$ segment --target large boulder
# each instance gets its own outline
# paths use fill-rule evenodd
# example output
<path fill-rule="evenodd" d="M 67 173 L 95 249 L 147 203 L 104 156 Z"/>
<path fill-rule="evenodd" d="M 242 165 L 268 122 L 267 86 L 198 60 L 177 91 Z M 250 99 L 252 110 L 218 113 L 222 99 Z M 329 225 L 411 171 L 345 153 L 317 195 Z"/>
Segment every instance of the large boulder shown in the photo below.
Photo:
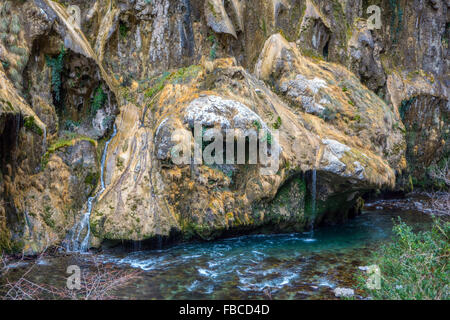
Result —
<path fill-rule="evenodd" d="M 334 222 L 341 221 L 357 213 L 361 204 L 359 197 L 365 190 L 395 186 L 395 171 L 402 168 L 404 150 L 401 132 L 393 129 L 392 123 L 399 118 L 384 102 L 360 83 L 358 79 L 344 68 L 330 63 L 317 63 L 304 57 L 280 35 L 275 35 L 268 40 L 256 67 L 256 75 L 269 84 L 279 88 L 280 98 L 264 83 L 236 64 L 235 59 L 220 59 L 213 62 L 206 61 L 186 80 L 178 70 L 165 77 L 164 85 L 153 99 L 152 111 L 142 114 L 130 104 L 116 122 L 118 126 L 118 134 L 111 144 L 107 158 L 106 175 L 109 186 L 96 205 L 91 220 L 95 235 L 101 239 L 120 240 L 140 240 L 180 233 L 184 238 L 198 237 L 210 239 L 235 230 L 303 230 L 320 221 Z M 257 129 L 271 133 L 271 149 L 274 155 L 279 151 L 279 168 L 269 174 L 263 174 L 267 164 L 207 164 L 194 162 L 195 146 L 194 131 L 196 122 L 204 129 L 215 128 L 224 134 L 226 129 L 237 128 L 247 133 Z M 175 151 L 181 140 L 184 150 L 192 151 L 187 163 L 178 163 Z M 323 119 L 326 108 L 332 109 L 336 116 L 333 120 Z M 324 105 L 312 111 L 301 103 L 306 100 L 313 106 Z M 155 125 L 153 130 L 149 130 L 145 123 Z"/>

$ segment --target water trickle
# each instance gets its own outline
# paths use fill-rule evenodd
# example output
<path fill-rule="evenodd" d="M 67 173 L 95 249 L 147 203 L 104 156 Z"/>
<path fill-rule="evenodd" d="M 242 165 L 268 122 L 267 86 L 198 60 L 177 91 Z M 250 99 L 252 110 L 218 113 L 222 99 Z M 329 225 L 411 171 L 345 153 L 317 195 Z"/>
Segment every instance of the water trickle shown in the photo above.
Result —
<path fill-rule="evenodd" d="M 312 172 L 312 213 L 314 217 L 316 213 L 316 202 L 317 184 L 317 171 L 315 167 Z"/>
<path fill-rule="evenodd" d="M 114 124 L 113 133 L 110 138 L 106 143 L 104 149 L 101 161 L 101 172 L 100 176 L 101 184 L 100 190 L 94 196 L 89 198 L 87 204 L 87 209 L 81 220 L 73 226 L 66 240 L 65 249 L 69 252 L 87 252 L 89 248 L 90 232 L 90 216 L 95 202 L 101 195 L 106 189 L 104 177 L 104 173 L 108 147 L 110 143 L 117 133 L 117 129 Z M 84 238 L 81 240 L 84 231 L 86 232 Z"/>
<path fill-rule="evenodd" d="M 43 136 L 42 147 L 45 152 L 47 145 L 47 133 L 46 126 L 44 126 L 43 129 Z"/>
<path fill-rule="evenodd" d="M 316 216 L 317 206 L 316 201 L 317 203 L 317 169 L 320 165 L 321 160 L 323 155 L 323 151 L 324 151 L 322 147 L 318 147 L 317 149 L 316 147 L 316 157 L 314 165 L 312 172 L 312 177 L 311 198 L 311 210 L 312 214 L 311 227 L 312 232 L 314 229 L 314 221 Z"/>

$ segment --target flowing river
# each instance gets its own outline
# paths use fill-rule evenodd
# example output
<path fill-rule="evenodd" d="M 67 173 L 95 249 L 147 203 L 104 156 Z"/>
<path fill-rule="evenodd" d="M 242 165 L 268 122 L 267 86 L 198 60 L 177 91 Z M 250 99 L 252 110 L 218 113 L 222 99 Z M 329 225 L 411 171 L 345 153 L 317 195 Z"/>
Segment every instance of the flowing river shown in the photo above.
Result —
<path fill-rule="evenodd" d="M 92 254 L 97 261 L 122 268 L 142 270 L 138 278 L 128 285 L 118 290 L 113 294 L 120 299 L 325 299 L 334 298 L 333 289 L 337 287 L 356 288 L 356 276 L 361 272 L 357 267 L 369 265 L 371 253 L 383 243 L 391 241 L 393 220 L 399 217 L 417 230 L 429 227 L 431 219 L 425 215 L 417 212 L 396 210 L 367 210 L 360 216 L 342 225 L 318 228 L 312 233 L 264 235 L 253 235 L 220 240 L 214 242 L 182 244 L 159 250 L 128 252 L 120 248 L 98 254 Z M 47 257 L 36 266 L 29 276 L 32 281 L 59 286 L 66 285 L 66 270 L 69 265 L 78 264 L 83 268 L 83 260 L 89 258 L 85 255 L 68 255 L 70 256 Z M 19 273 L 27 267 L 22 266 L 10 271 Z M 87 261 L 84 267 L 90 267 Z"/>

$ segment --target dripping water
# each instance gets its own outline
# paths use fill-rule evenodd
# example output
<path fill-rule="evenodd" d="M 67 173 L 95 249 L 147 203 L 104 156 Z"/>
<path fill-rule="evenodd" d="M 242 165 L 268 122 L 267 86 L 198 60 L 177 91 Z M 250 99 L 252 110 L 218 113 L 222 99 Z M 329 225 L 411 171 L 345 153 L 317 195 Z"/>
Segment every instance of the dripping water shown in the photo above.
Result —
<path fill-rule="evenodd" d="M 317 184 L 317 171 L 315 167 L 312 172 L 312 213 L 314 217 L 316 213 L 316 202 Z"/>
<path fill-rule="evenodd" d="M 310 227 L 312 234 L 314 233 L 314 222 L 316 215 L 316 209 L 317 189 L 317 167 L 319 166 L 321 155 L 320 149 L 316 149 L 316 159 L 312 172 L 311 203 L 311 209 L 312 217 Z"/>
<path fill-rule="evenodd" d="M 45 152 L 47 145 L 47 129 L 45 125 L 43 128 L 43 136 L 42 147 Z"/>
<path fill-rule="evenodd" d="M 74 226 L 69 233 L 65 248 L 69 252 L 87 252 L 89 248 L 90 231 L 90 216 L 95 202 L 101 195 L 106 189 L 104 177 L 105 164 L 107 155 L 108 147 L 110 143 L 117 133 L 117 129 L 115 124 L 113 128 L 113 133 L 110 138 L 106 143 L 104 149 L 101 161 L 101 171 L 100 175 L 101 187 L 99 191 L 92 197 L 89 198 L 87 204 L 87 209 L 81 220 L 77 223 Z M 82 235 L 85 230 L 86 233 L 84 237 L 81 241 Z"/>

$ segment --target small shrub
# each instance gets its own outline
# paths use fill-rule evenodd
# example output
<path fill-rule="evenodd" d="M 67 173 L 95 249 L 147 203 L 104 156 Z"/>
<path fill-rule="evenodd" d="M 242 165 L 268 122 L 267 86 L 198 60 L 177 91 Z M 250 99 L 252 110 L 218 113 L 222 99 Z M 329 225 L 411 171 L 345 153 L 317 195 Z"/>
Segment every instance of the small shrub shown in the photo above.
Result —
<path fill-rule="evenodd" d="M 10 47 L 9 50 L 13 53 L 17 55 L 22 56 L 27 55 L 27 49 L 25 48 L 19 47 L 14 45 Z"/>
<path fill-rule="evenodd" d="M 281 127 L 282 123 L 282 121 L 280 117 L 278 116 L 275 123 L 272 124 L 272 127 L 276 130 L 277 130 Z"/>
<path fill-rule="evenodd" d="M 73 131 L 80 126 L 80 123 L 76 121 L 69 119 L 64 122 L 64 129 L 69 131 Z"/>
<path fill-rule="evenodd" d="M 7 35 L 7 34 L 9 31 L 9 18 L 7 17 L 1 17 L 0 20 L 0 32 Z"/>
<path fill-rule="evenodd" d="M 105 103 L 106 103 L 106 99 L 107 97 L 101 85 L 96 90 L 94 96 L 92 100 L 91 110 L 91 114 L 94 115 L 96 114 L 98 110 L 102 109 Z"/>
<path fill-rule="evenodd" d="M 20 73 L 14 68 L 11 67 L 9 70 L 9 74 L 10 78 L 14 84 L 18 87 L 21 85 L 22 81 L 22 77 Z"/>
<path fill-rule="evenodd" d="M 257 130 L 261 130 L 262 126 L 259 121 L 255 120 L 254 122 L 253 120 L 253 125 Z"/>
<path fill-rule="evenodd" d="M 374 259 L 380 268 L 381 274 L 381 289 L 368 289 L 365 285 L 365 278 L 360 278 L 361 286 L 373 299 L 406 300 L 450 299 L 450 285 L 448 258 L 450 247 L 449 237 L 450 233 L 450 222 L 435 219 L 431 230 L 414 233 L 408 225 L 400 220 L 393 228 L 394 238 L 390 244 L 382 246 L 380 250 L 374 255 Z"/>
<path fill-rule="evenodd" d="M 121 38 L 126 38 L 129 31 L 129 29 L 125 23 L 121 22 L 120 21 L 119 28 L 119 33 Z"/>
<path fill-rule="evenodd" d="M 217 57 L 217 40 L 215 36 L 213 35 L 212 35 L 208 37 L 208 40 L 211 42 L 210 57 L 211 60 L 215 60 Z"/>
<path fill-rule="evenodd" d="M 61 76 L 63 69 L 64 63 L 64 59 L 66 52 L 64 47 L 62 45 L 60 52 L 60 54 L 55 58 L 51 58 L 47 57 L 46 61 L 48 66 L 51 67 L 52 71 L 52 89 L 56 102 L 61 102 L 61 87 L 62 85 L 61 80 Z"/>
<path fill-rule="evenodd" d="M 19 17 L 16 15 L 14 15 L 11 20 L 10 29 L 11 33 L 15 34 L 19 34 L 21 30 L 21 26 Z"/>

